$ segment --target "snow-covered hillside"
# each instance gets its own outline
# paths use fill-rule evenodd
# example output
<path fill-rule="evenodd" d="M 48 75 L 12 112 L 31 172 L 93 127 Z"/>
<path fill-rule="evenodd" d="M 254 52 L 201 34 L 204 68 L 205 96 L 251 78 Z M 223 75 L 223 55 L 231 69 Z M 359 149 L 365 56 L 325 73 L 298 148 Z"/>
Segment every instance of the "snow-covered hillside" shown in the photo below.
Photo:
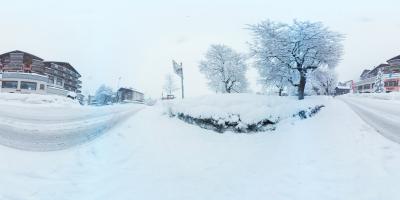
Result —
<path fill-rule="evenodd" d="M 175 116 L 187 122 L 196 124 L 204 128 L 212 129 L 221 132 L 226 129 L 238 132 L 250 132 L 275 129 L 278 122 L 298 117 L 301 118 L 307 118 L 317 113 L 323 106 L 321 102 L 321 97 L 310 97 L 303 101 L 299 101 L 294 97 L 288 97 L 270 96 L 251 94 L 218 94 L 182 100 L 168 101 L 164 103 L 166 110 L 170 115 Z"/>
<path fill-rule="evenodd" d="M 324 199 L 341 200 L 399 200 L 398 192 L 400 173 L 398 169 L 400 165 L 400 146 L 386 139 L 365 123 L 341 100 L 330 98 L 317 98 L 325 107 L 315 117 L 304 120 L 285 120 L 276 131 L 250 135 L 230 133 L 218 134 L 189 124 L 165 114 L 163 106 L 146 107 L 95 140 L 62 151 L 40 152 L 22 151 L 0 145 L 0 199 L 11 200 L 17 199 L 40 200 L 119 200 L 134 199 L 175 200 L 180 199 L 203 200 L 234 200 L 253 199 L 296 200 Z"/>

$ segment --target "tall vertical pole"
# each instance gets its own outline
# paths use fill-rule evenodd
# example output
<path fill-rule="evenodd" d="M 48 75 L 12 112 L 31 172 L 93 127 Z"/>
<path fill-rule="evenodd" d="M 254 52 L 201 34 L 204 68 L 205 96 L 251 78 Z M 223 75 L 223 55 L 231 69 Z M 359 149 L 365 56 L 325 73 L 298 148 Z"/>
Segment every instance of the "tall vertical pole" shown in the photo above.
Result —
<path fill-rule="evenodd" d="M 184 80 L 183 75 L 183 68 L 181 68 L 182 72 L 181 79 L 181 85 L 182 99 L 184 99 L 184 85 L 183 78 Z"/>

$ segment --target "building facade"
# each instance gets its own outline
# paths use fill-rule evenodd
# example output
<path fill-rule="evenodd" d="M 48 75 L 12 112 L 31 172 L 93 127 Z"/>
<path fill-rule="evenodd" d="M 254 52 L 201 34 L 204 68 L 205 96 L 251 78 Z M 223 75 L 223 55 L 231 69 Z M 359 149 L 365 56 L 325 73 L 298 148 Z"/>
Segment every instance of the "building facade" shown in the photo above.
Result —
<path fill-rule="evenodd" d="M 81 93 L 81 81 L 78 79 L 82 77 L 73 66 L 66 62 L 45 61 L 41 58 L 26 52 L 18 50 L 6 53 L 0 55 L 0 72 L 2 75 L 0 79 L 2 92 L 36 93 L 47 93 L 67 96 L 71 93 L 74 93 L 78 95 Z M 26 90 L 27 87 L 31 89 Z"/>
<path fill-rule="evenodd" d="M 133 89 L 129 88 L 119 88 L 117 92 L 117 102 L 121 103 L 126 102 L 136 102 L 143 103 L 144 101 L 144 94 Z"/>
<path fill-rule="evenodd" d="M 58 88 L 64 89 L 71 92 L 81 93 L 81 81 L 78 79 L 82 77 L 81 76 L 75 69 L 73 66 L 68 63 L 64 62 L 45 61 L 44 64 L 44 72 L 49 78 L 49 86 L 53 87 Z"/>
<path fill-rule="evenodd" d="M 400 90 L 399 84 L 400 80 L 400 55 L 387 61 L 387 64 L 382 64 L 376 67 L 371 70 L 364 70 L 360 76 L 360 80 L 354 84 L 354 93 L 371 93 L 376 91 L 375 83 L 377 79 L 380 70 L 383 73 L 381 78 L 383 79 L 384 85 L 384 92 L 399 92 Z"/>

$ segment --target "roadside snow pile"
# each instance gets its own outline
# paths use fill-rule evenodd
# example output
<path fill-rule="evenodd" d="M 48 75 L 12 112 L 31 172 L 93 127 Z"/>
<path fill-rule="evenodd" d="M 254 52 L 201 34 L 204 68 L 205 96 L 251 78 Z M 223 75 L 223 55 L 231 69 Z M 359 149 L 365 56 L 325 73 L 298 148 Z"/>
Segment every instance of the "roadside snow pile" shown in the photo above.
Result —
<path fill-rule="evenodd" d="M 275 130 L 277 123 L 283 120 L 291 118 L 304 119 L 313 116 L 323 107 L 316 98 L 310 97 L 303 101 L 299 101 L 294 97 L 289 97 L 269 96 L 250 94 L 218 94 L 214 95 L 210 95 L 197 98 L 171 101 L 166 103 L 167 112 L 172 117 L 176 117 L 188 123 L 197 125 L 203 128 L 213 130 L 221 133 L 227 130 L 242 133 L 255 132 L 269 130 Z"/>
<path fill-rule="evenodd" d="M 61 96 L 55 95 L 49 95 L 33 94 L 29 94 L 7 93 L 0 93 L 0 103 L 4 105 L 4 104 L 15 105 L 13 104 L 21 105 L 21 103 L 27 105 L 36 104 L 38 105 L 43 104 L 47 106 L 63 107 L 66 106 L 80 106 L 79 102 L 69 98 Z"/>
<path fill-rule="evenodd" d="M 344 96 L 353 97 L 363 97 L 375 99 L 386 100 L 395 100 L 400 101 L 400 92 L 392 92 L 390 93 L 363 93 L 347 94 Z"/>

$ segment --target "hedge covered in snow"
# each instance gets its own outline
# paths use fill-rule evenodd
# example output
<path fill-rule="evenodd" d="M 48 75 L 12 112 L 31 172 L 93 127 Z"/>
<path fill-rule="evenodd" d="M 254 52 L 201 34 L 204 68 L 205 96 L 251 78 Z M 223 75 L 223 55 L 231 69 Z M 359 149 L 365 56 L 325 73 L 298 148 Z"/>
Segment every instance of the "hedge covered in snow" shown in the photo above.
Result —
<path fill-rule="evenodd" d="M 287 97 L 269 96 L 250 94 L 219 94 L 215 95 L 210 95 L 197 98 L 181 100 L 177 100 L 169 102 L 165 105 L 168 113 L 172 117 L 176 117 L 188 123 L 197 125 L 203 128 L 213 130 L 221 133 L 227 130 L 240 133 L 256 132 L 270 130 L 275 130 L 278 123 L 283 120 L 291 118 L 304 119 L 314 116 L 324 106 L 319 104 L 316 99 L 310 99 L 299 101 L 294 97 Z"/>

